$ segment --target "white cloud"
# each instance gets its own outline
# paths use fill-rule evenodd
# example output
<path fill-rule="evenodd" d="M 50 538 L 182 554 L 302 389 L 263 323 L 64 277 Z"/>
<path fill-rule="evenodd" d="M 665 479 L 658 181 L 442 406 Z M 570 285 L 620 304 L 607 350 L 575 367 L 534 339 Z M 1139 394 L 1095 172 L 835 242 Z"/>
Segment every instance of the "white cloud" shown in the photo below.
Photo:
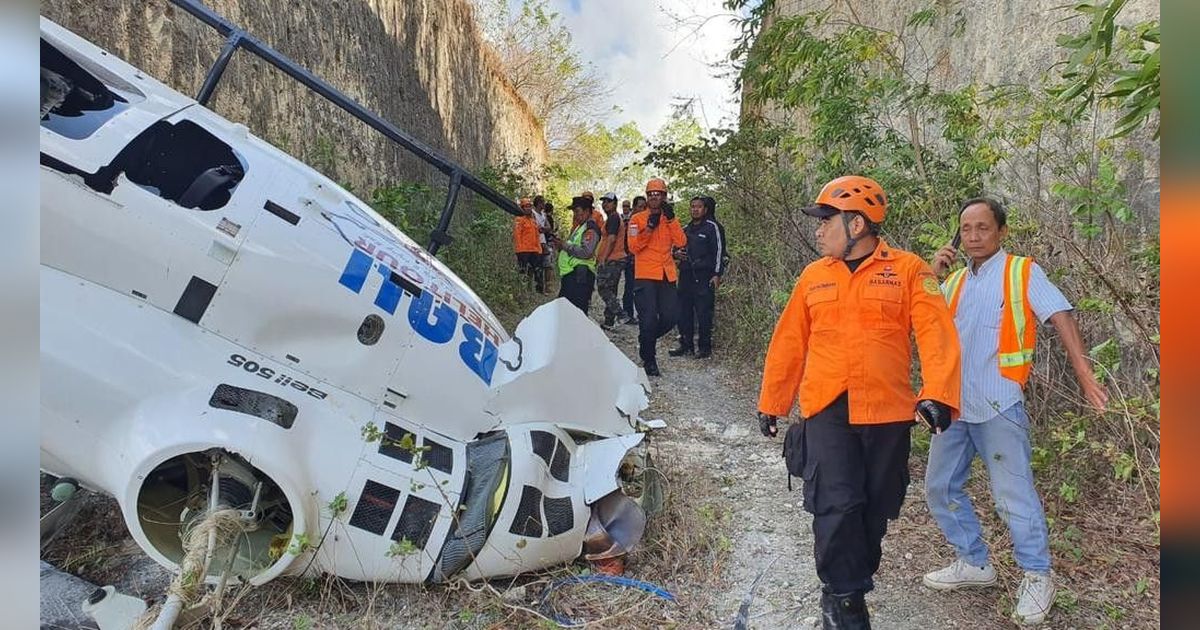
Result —
<path fill-rule="evenodd" d="M 573 41 L 585 60 L 593 63 L 607 76 L 616 88 L 609 100 L 623 111 L 613 115 L 609 123 L 615 126 L 631 120 L 649 137 L 669 119 L 674 97 L 698 99 L 695 112 L 703 126 L 712 127 L 737 123 L 738 97 L 732 92 L 733 78 L 718 76 L 727 72 L 728 64 L 723 64 L 739 32 L 718 0 L 553 0 L 551 4 L 572 31 Z M 671 17 L 686 18 L 683 24 Z"/>

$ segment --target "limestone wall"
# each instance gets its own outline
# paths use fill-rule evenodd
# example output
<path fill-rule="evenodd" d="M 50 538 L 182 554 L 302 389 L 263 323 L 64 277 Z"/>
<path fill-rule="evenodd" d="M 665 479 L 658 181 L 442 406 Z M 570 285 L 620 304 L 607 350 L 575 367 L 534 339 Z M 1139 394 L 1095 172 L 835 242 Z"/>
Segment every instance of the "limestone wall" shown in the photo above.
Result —
<path fill-rule="evenodd" d="M 548 159 L 543 128 L 527 105 L 504 78 L 474 22 L 467 0 L 318 0 L 299 2 L 276 0 L 207 0 L 207 5 L 414 136 L 472 169 L 501 160 L 526 158 L 536 167 Z M 225 117 L 246 124 L 252 131 L 366 196 L 373 187 L 400 180 L 422 180 L 440 186 L 447 180 L 372 130 L 244 52 L 237 53 L 210 106 Z M 224 41 L 217 33 L 164 0 L 42 0 L 41 13 L 192 97 Z"/>

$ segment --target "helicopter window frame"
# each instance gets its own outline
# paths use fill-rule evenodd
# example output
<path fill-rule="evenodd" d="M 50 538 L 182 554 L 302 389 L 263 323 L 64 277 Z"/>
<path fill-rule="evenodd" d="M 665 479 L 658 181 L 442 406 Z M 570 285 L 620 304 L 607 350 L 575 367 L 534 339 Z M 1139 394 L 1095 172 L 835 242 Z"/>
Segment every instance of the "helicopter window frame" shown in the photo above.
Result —
<path fill-rule="evenodd" d="M 103 69 L 76 57 L 42 37 L 40 43 L 40 126 L 66 138 L 77 140 L 86 139 L 119 114 L 129 109 L 132 105 L 145 99 L 144 94 L 136 88 Z"/>
<path fill-rule="evenodd" d="M 230 145 L 194 120 L 184 118 L 175 122 L 159 121 L 142 132 L 121 150 L 111 164 L 94 176 L 112 183 L 121 172 L 132 183 L 144 190 L 185 208 L 206 211 L 216 210 L 227 206 L 249 170 L 246 159 Z"/>

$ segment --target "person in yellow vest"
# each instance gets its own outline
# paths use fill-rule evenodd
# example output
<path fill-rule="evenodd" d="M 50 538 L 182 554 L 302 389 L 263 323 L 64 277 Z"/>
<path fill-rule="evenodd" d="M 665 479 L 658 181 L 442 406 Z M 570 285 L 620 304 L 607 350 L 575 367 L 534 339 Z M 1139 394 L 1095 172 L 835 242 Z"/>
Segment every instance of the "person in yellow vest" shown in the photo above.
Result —
<path fill-rule="evenodd" d="M 1051 571 L 1048 533 L 1043 507 L 1034 485 L 1030 456 L 1029 418 L 1024 407 L 1023 388 L 1030 375 L 1038 323 L 1048 321 L 1057 329 L 1085 399 L 1096 409 L 1104 409 L 1108 395 L 1095 378 L 1068 301 L 1032 259 L 1007 253 L 1001 246 L 1007 233 L 1005 208 L 995 200 L 979 196 L 960 205 L 960 241 L 970 264 L 947 275 L 958 251 L 951 245 L 938 250 L 931 266 L 939 278 L 947 277 L 941 287 L 954 317 L 962 352 L 961 417 L 950 428 L 932 437 L 925 483 L 927 503 L 945 537 L 955 548 L 957 559 L 948 566 L 923 576 L 927 587 L 943 590 L 994 585 L 997 579 L 978 519 L 964 489 L 975 455 L 981 456 L 986 468 L 996 509 L 1010 529 L 1015 560 L 1025 575 L 1018 589 L 1014 616 L 1019 623 L 1041 623 L 1053 605 L 1055 592 Z"/>
<path fill-rule="evenodd" d="M 601 236 L 600 227 L 590 218 L 593 210 L 593 201 L 583 196 L 573 197 L 571 206 L 574 225 L 566 241 L 556 236 L 550 237 L 557 252 L 557 265 L 560 278 L 560 291 L 558 297 L 565 298 L 587 315 L 595 281 L 596 262 L 595 255 Z"/>
<path fill-rule="evenodd" d="M 602 229 L 606 223 L 606 219 L 605 214 L 594 208 L 595 199 L 593 192 L 586 190 L 580 194 L 580 197 L 587 199 L 589 203 L 593 204 L 593 209 L 591 210 L 590 219 L 595 222 L 598 227 Z M 574 224 L 578 225 L 579 221 L 575 221 Z"/>

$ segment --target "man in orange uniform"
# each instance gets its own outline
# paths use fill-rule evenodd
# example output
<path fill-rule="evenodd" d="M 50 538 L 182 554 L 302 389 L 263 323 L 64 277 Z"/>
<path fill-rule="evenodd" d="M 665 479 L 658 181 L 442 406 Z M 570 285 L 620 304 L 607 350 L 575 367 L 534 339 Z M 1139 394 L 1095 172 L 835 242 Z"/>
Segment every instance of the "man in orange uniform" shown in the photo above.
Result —
<path fill-rule="evenodd" d="M 788 428 L 784 449 L 788 473 L 803 477 L 803 507 L 812 514 L 816 571 L 823 584 L 822 615 L 825 630 L 870 629 L 864 594 L 873 588 L 873 576 L 879 566 L 887 521 L 898 517 L 909 480 L 910 431 L 915 413 L 936 433 L 948 428 L 960 405 L 960 354 L 955 328 L 938 283 L 928 265 L 914 254 L 893 248 L 877 236 L 888 206 L 880 184 L 866 177 L 846 176 L 828 182 L 806 214 L 821 219 L 815 235 L 822 258 L 805 267 L 777 324 L 766 357 L 758 408 L 762 434 L 776 436 L 776 417 L 788 415 L 798 395 L 802 421 Z M 911 332 L 915 334 L 920 355 L 923 390 L 915 397 L 910 384 Z"/>
<path fill-rule="evenodd" d="M 537 222 L 533 215 L 533 206 L 530 198 L 521 198 L 519 203 L 523 215 L 514 218 L 513 231 L 514 250 L 516 255 L 518 265 L 522 273 L 532 277 L 539 293 L 544 292 L 544 269 L 541 263 L 542 249 L 541 236 Z"/>
<path fill-rule="evenodd" d="M 635 213 L 629 220 L 627 230 L 629 251 L 634 255 L 634 275 L 635 281 L 634 298 L 639 319 L 639 353 L 647 376 L 661 376 L 656 360 L 656 344 L 658 339 L 673 329 L 678 319 L 678 307 L 675 283 L 677 278 L 677 271 L 672 252 L 673 248 L 686 246 L 686 238 L 672 208 L 666 201 L 668 189 L 665 180 L 653 177 L 646 185 L 647 211 Z"/>

